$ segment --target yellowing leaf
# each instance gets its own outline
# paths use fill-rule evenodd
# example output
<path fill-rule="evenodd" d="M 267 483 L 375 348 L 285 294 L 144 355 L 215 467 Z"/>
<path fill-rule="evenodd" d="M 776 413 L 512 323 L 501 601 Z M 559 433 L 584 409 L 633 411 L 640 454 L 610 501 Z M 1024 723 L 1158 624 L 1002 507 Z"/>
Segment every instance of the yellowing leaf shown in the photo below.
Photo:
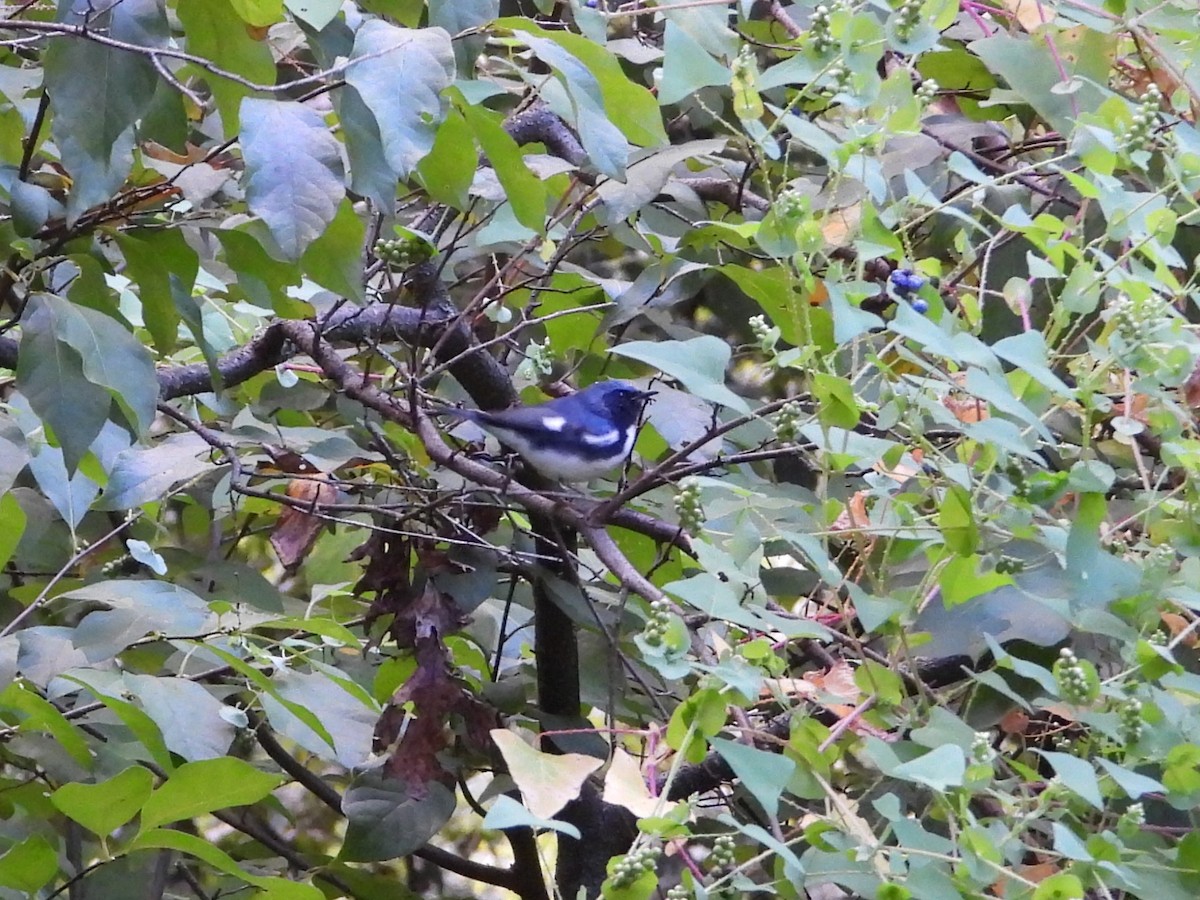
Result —
<path fill-rule="evenodd" d="M 509 772 L 521 793 L 526 808 L 536 816 L 547 818 L 552 816 L 570 801 L 577 797 L 586 778 L 603 764 L 601 760 L 579 754 L 558 755 L 541 752 L 527 744 L 518 734 L 502 729 L 494 729 L 490 733 L 509 768 Z"/>
<path fill-rule="evenodd" d="M 1003 6 L 1008 9 L 1025 30 L 1031 32 L 1042 25 L 1053 20 L 1054 16 L 1053 11 L 1048 11 L 1036 0 L 1003 0 Z"/>
<path fill-rule="evenodd" d="M 640 818 L 650 817 L 658 812 L 661 799 L 651 796 L 636 761 L 621 748 L 617 748 L 605 778 L 603 797 L 604 802 L 624 807 Z"/>

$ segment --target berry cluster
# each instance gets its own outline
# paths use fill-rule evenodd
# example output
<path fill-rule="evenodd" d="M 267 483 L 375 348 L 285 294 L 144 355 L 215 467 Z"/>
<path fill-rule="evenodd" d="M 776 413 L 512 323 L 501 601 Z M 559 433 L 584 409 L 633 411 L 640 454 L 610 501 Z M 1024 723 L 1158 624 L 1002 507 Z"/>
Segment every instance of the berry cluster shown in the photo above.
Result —
<path fill-rule="evenodd" d="M 1120 704 L 1118 711 L 1120 723 L 1120 733 L 1123 741 L 1126 746 L 1137 744 L 1140 740 L 1144 732 L 1144 722 L 1142 716 L 1143 705 L 1139 699 L 1129 698 Z"/>
<path fill-rule="evenodd" d="M 976 732 L 970 748 L 970 754 L 972 762 L 979 764 L 983 764 L 987 763 L 992 759 L 993 753 L 990 734 L 986 732 Z"/>
<path fill-rule="evenodd" d="M 554 355 L 550 345 L 550 341 L 547 337 L 542 342 L 532 341 L 526 347 L 523 361 L 518 368 L 517 374 L 521 377 L 531 380 L 538 380 L 540 376 L 549 376 L 553 371 Z"/>
<path fill-rule="evenodd" d="M 1006 555 L 1002 555 L 996 562 L 994 571 L 998 574 L 1017 574 L 1023 572 L 1026 564 L 1024 560 Z"/>
<path fill-rule="evenodd" d="M 897 294 L 905 298 L 914 291 L 918 290 L 925 285 L 926 279 L 909 269 L 896 269 L 891 272 L 890 280 Z"/>
<path fill-rule="evenodd" d="M 1152 83 L 1147 89 L 1140 104 L 1133 115 L 1131 124 L 1122 136 L 1122 143 L 1125 150 L 1130 151 L 1148 149 L 1153 145 L 1155 126 L 1157 122 L 1159 109 L 1163 98 L 1160 89 Z"/>
<path fill-rule="evenodd" d="M 774 429 L 777 440 L 787 443 L 795 441 L 799 433 L 799 423 L 803 415 L 800 405 L 795 400 L 789 400 L 778 411 L 774 424 Z"/>
<path fill-rule="evenodd" d="M 373 252 L 377 258 L 394 267 L 404 269 L 428 260 L 431 255 L 431 249 L 427 243 L 415 237 L 408 238 L 380 239 L 373 245 Z"/>
<path fill-rule="evenodd" d="M 910 295 L 924 286 L 928 280 L 910 269 L 895 269 L 890 274 L 889 278 L 891 285 L 897 296 L 903 299 L 909 299 Z M 928 304 L 923 298 L 915 297 L 909 301 L 910 307 L 920 315 L 928 312 Z"/>
<path fill-rule="evenodd" d="M 131 554 L 126 553 L 121 556 L 104 563 L 101 569 L 101 574 L 106 577 L 110 578 L 122 576 L 136 573 L 140 567 L 140 563 L 135 560 Z"/>
<path fill-rule="evenodd" d="M 793 188 L 786 188 L 778 193 L 773 202 L 772 210 L 778 218 L 795 218 L 807 213 L 810 205 L 808 199 Z"/>
<path fill-rule="evenodd" d="M 896 12 L 896 33 L 901 41 L 907 42 L 920 21 L 921 8 L 922 4 L 921 0 L 905 0 Z"/>
<path fill-rule="evenodd" d="M 735 844 L 733 835 L 728 834 L 717 836 L 714 840 L 712 849 L 709 859 L 714 869 L 724 869 L 733 866 L 736 860 L 734 850 Z"/>
<path fill-rule="evenodd" d="M 666 900 L 689 900 L 693 893 L 687 888 L 682 885 L 677 885 L 666 892 Z"/>
<path fill-rule="evenodd" d="M 1142 803 L 1133 803 L 1128 806 L 1122 814 L 1117 824 L 1117 831 L 1122 834 L 1139 831 L 1146 821 L 1145 810 Z"/>
<path fill-rule="evenodd" d="M 774 356 L 779 335 L 779 331 L 768 324 L 764 316 L 756 315 L 747 320 L 751 331 L 762 352 L 769 356 Z"/>
<path fill-rule="evenodd" d="M 831 33 L 831 23 L 829 6 L 819 4 L 814 10 L 810 20 L 807 35 L 808 40 L 814 51 L 818 54 L 823 54 L 833 49 L 836 45 Z"/>
<path fill-rule="evenodd" d="M 632 851 L 621 858 L 615 865 L 610 877 L 610 882 L 614 888 L 620 889 L 630 887 L 643 873 L 652 872 L 662 851 L 658 848 L 646 846 Z"/>
<path fill-rule="evenodd" d="M 670 606 L 667 600 L 657 599 L 650 603 L 650 617 L 643 628 L 642 637 L 646 644 L 656 647 L 662 644 L 665 634 L 670 622 Z"/>
<path fill-rule="evenodd" d="M 1109 303 L 1107 309 L 1107 317 L 1115 324 L 1117 332 L 1123 341 L 1132 348 L 1136 348 L 1152 341 L 1163 322 L 1172 318 L 1170 304 L 1158 295 L 1152 295 L 1137 303 L 1127 295 L 1121 294 Z"/>
<path fill-rule="evenodd" d="M 826 97 L 831 97 L 847 89 L 849 85 L 850 74 L 849 70 L 840 65 L 833 65 L 826 72 L 826 79 L 822 89 L 823 92 Z"/>
<path fill-rule="evenodd" d="M 680 527 L 689 534 L 694 535 L 698 533 L 704 522 L 704 517 L 699 482 L 694 478 L 687 478 L 680 482 L 679 491 L 674 500 L 675 509 L 679 517 Z"/>
<path fill-rule="evenodd" d="M 1089 672 L 1090 664 L 1080 661 L 1069 647 L 1063 647 L 1053 667 L 1053 673 L 1058 687 L 1064 699 L 1073 704 L 1081 706 L 1091 704 L 1098 696 L 1098 684 L 1093 671 Z"/>
<path fill-rule="evenodd" d="M 940 88 L 936 80 L 929 78 L 925 78 L 915 91 L 915 96 L 923 105 L 927 104 L 933 100 Z"/>

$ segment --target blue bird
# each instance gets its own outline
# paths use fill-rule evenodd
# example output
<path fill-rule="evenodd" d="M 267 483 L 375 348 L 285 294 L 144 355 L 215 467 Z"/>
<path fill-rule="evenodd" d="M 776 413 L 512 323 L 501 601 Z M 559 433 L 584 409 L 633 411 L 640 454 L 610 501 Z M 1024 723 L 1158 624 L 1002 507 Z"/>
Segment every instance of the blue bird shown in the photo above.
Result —
<path fill-rule="evenodd" d="M 601 475 L 621 465 L 628 459 L 635 441 L 638 420 L 645 405 L 654 394 L 623 381 L 611 380 L 594 384 L 581 391 L 537 405 L 515 407 L 497 412 L 467 409 L 455 410 L 456 414 L 479 425 L 515 451 L 536 470 L 550 478 L 565 481 L 584 481 Z"/>

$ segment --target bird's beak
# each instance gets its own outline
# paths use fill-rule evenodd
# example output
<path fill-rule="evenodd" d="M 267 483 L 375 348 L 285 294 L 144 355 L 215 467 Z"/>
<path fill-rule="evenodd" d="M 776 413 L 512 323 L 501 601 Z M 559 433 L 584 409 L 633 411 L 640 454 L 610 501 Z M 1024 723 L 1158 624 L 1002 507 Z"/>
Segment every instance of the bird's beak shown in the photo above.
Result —
<path fill-rule="evenodd" d="M 644 403 L 651 401 L 656 396 L 657 392 L 650 390 L 638 392 L 638 400 Z"/>

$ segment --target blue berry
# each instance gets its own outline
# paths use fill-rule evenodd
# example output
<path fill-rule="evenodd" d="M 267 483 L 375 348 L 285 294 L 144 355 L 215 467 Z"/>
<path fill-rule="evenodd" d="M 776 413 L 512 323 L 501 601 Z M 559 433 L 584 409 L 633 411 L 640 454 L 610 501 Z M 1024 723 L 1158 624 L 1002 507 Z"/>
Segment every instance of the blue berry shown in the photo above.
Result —
<path fill-rule="evenodd" d="M 923 299 L 918 297 L 911 300 L 910 305 L 913 310 L 919 314 L 923 315 L 927 313 L 929 309 L 929 303 Z"/>
<path fill-rule="evenodd" d="M 897 293 L 902 297 L 921 288 L 926 283 L 926 279 L 909 269 L 897 269 L 891 273 L 890 280 Z"/>

